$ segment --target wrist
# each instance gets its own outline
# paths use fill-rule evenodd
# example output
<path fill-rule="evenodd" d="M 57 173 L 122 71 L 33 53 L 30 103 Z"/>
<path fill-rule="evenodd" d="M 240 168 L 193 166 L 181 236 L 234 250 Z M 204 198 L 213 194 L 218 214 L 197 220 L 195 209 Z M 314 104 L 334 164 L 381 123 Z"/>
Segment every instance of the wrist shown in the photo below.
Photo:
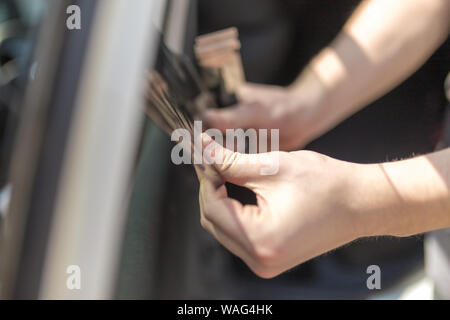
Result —
<path fill-rule="evenodd" d="M 446 227 L 450 224 L 448 197 L 448 190 L 442 179 L 425 156 L 411 159 L 400 161 L 376 164 L 355 165 L 352 183 L 353 187 L 349 188 L 347 201 L 348 207 L 356 222 L 359 237 L 388 235 L 401 237 L 408 236 Z"/>
<path fill-rule="evenodd" d="M 356 111 L 355 106 L 355 94 L 349 91 L 352 87 L 348 81 L 348 72 L 345 67 L 335 48 L 330 46 L 325 48 L 310 61 L 296 80 L 288 87 L 288 92 L 299 102 L 300 110 L 306 105 L 307 113 L 302 115 L 307 123 L 311 124 L 311 136 L 315 138 L 325 133 L 334 127 Z"/>
<path fill-rule="evenodd" d="M 286 88 L 286 92 L 289 97 L 292 117 L 303 130 L 297 130 L 305 135 L 304 140 L 311 141 L 327 131 L 333 115 L 328 108 L 330 107 L 329 98 L 330 94 L 327 87 L 321 82 L 316 73 L 312 70 L 311 66 L 306 66 L 296 81 Z"/>
<path fill-rule="evenodd" d="M 345 200 L 348 212 L 353 220 L 353 227 L 357 238 L 374 236 L 389 235 L 395 235 L 395 227 L 392 222 L 395 212 L 398 208 L 398 196 L 393 189 L 388 180 L 381 164 L 356 164 L 352 163 L 351 173 L 347 176 L 346 191 L 346 198 Z"/>

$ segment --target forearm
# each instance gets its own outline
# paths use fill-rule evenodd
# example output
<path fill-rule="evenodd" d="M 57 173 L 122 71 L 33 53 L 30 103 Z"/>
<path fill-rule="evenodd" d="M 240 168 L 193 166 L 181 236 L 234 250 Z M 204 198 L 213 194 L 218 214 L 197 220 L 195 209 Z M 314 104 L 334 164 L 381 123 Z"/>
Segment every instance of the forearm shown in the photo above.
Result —
<path fill-rule="evenodd" d="M 273 152 L 265 154 L 240 154 L 225 148 L 204 134 L 202 140 L 206 154 L 221 155 L 220 161 L 212 165 L 223 180 L 253 190 L 257 199 L 257 205 L 244 205 L 228 196 L 225 186 L 214 182 L 199 167 L 201 222 L 203 227 L 213 234 L 224 246 L 244 260 L 255 273 L 262 277 L 269 278 L 317 256 L 361 237 L 384 235 L 405 236 L 442 228 L 450 227 L 450 148 L 439 152 L 402 161 L 380 164 L 357 164 L 334 159 L 311 151 Z M 279 164 L 278 172 L 273 175 L 261 175 L 261 171 L 270 162 Z"/>
<path fill-rule="evenodd" d="M 357 187 L 352 188 L 350 206 L 359 219 L 361 228 L 360 234 L 366 236 L 386 235 L 401 236 L 406 236 L 443 228 L 450 227 L 450 148 L 442 151 L 401 161 L 379 164 L 361 165 L 357 175 Z"/>
<path fill-rule="evenodd" d="M 311 62 L 305 71 L 291 87 L 295 91 L 303 91 L 315 88 L 316 113 L 311 115 L 313 121 L 326 131 L 372 101 L 389 91 L 418 69 L 447 37 L 449 29 L 450 11 L 450 0 L 370 0 L 363 2 L 348 21 L 339 35 L 333 43 L 318 54 Z"/>

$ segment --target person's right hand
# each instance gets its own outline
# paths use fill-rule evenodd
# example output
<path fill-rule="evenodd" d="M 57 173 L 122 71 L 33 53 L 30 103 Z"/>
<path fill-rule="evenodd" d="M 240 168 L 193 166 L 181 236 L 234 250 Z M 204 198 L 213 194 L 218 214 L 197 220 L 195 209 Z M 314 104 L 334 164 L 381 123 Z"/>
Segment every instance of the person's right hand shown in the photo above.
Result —
<path fill-rule="evenodd" d="M 238 104 L 233 106 L 222 109 L 210 109 L 203 113 L 201 117 L 209 127 L 218 129 L 224 132 L 227 129 L 235 129 L 239 128 L 246 129 L 250 128 L 259 129 L 279 129 L 280 139 L 280 150 L 294 150 L 304 146 L 318 135 L 317 128 L 313 120 L 316 112 L 315 108 L 317 103 L 317 90 L 313 88 L 310 90 L 301 90 L 276 86 L 247 83 L 241 86 L 237 93 L 238 99 Z"/>
<path fill-rule="evenodd" d="M 363 190 L 360 177 L 372 176 L 379 169 L 366 165 L 362 165 L 336 160 L 320 154 L 306 150 L 291 152 L 272 152 L 264 154 L 243 154 L 224 148 L 204 133 L 202 139 L 205 163 L 212 163 L 213 171 L 206 166 L 196 168 L 200 183 L 200 195 L 201 225 L 229 250 L 240 258 L 260 277 L 271 278 L 301 263 L 362 236 L 368 235 L 368 226 L 376 225 L 369 218 L 375 214 L 366 214 L 362 207 L 369 208 L 362 199 L 367 198 L 361 195 Z M 257 205 L 244 205 L 228 195 L 224 182 L 229 182 L 252 190 L 256 195 Z M 266 174 L 268 168 L 278 168 L 269 175 Z"/>

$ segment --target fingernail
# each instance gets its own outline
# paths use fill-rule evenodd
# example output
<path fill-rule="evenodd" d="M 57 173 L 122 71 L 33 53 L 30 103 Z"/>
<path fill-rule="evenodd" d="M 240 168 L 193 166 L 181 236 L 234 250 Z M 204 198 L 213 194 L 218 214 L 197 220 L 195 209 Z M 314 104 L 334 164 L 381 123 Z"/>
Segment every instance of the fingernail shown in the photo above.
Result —
<path fill-rule="evenodd" d="M 206 133 L 202 133 L 202 142 L 204 146 L 208 145 L 212 140 L 212 138 Z"/>

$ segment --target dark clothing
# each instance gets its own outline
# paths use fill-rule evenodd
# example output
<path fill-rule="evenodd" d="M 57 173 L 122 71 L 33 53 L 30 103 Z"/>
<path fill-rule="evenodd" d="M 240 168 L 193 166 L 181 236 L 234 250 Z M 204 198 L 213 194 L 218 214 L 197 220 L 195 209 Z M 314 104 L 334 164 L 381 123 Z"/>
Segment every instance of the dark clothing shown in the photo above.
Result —
<path fill-rule="evenodd" d="M 233 0 L 214 1 L 200 0 L 198 15 L 198 35 L 232 26 L 238 27 L 242 44 L 241 50 L 247 81 L 271 84 L 285 85 L 291 82 L 310 58 L 334 38 L 359 1 L 355 0 L 335 1 L 330 0 L 308 1 L 252 0 L 247 1 Z M 445 76 L 444 67 L 449 65 L 448 42 L 416 74 L 393 91 L 356 114 L 322 137 L 311 143 L 307 148 L 342 160 L 364 163 L 383 162 L 433 151 L 442 133 L 442 121 L 445 102 L 442 86 Z M 294 270 L 271 280 L 262 280 L 253 275 L 243 263 L 230 255 L 232 269 L 227 271 L 240 285 L 245 283 L 246 291 L 230 282 L 229 286 L 236 298 L 360 298 L 371 293 L 365 286 L 367 265 L 376 264 L 381 267 L 383 278 L 382 288 L 386 288 L 423 266 L 423 247 L 422 236 L 408 238 L 382 238 L 361 240 L 303 264 Z"/>
<path fill-rule="evenodd" d="M 171 145 L 164 134 L 148 123 L 130 206 L 130 212 L 124 248 L 124 254 L 118 288 L 120 298 L 149 299 L 211 299 L 248 298 L 296 299 L 333 298 L 337 299 L 362 298 L 374 293 L 366 288 L 367 266 L 375 264 L 381 268 L 381 292 L 423 266 L 423 237 L 363 239 L 309 261 L 274 279 L 266 280 L 256 277 L 244 264 L 225 249 L 211 236 L 201 228 L 199 221 L 198 182 L 193 169 L 187 166 L 176 166 L 170 160 Z M 253 82 L 283 85 L 289 84 L 314 55 L 335 37 L 359 0 L 199 0 L 197 5 L 192 5 L 190 24 L 186 30 L 186 51 L 193 57 L 192 42 L 196 34 L 201 34 L 232 26 L 238 27 L 242 44 L 242 57 L 247 79 Z M 433 151 L 442 134 L 442 123 L 445 101 L 442 86 L 446 73 L 450 68 L 448 41 L 426 64 L 409 79 L 393 91 L 356 114 L 322 137 L 311 143 L 308 148 L 342 160 L 366 163 L 385 161 Z"/>

